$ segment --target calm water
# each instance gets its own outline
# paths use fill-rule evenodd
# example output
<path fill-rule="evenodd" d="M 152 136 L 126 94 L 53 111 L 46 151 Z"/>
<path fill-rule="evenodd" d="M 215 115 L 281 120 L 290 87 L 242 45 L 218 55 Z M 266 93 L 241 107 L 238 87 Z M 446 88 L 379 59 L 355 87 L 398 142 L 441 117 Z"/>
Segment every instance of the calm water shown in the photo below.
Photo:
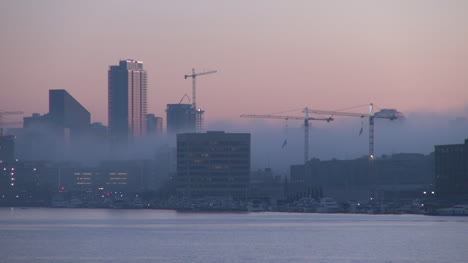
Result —
<path fill-rule="evenodd" d="M 414 215 L 365 215 L 331 214 L 263 213 L 183 213 L 161 210 L 118 210 L 96 209 L 0 208 L 0 262 L 16 263 L 21 262 L 176 262 L 338 262 L 451 262 L 468 262 L 468 217 L 434 217 Z"/>

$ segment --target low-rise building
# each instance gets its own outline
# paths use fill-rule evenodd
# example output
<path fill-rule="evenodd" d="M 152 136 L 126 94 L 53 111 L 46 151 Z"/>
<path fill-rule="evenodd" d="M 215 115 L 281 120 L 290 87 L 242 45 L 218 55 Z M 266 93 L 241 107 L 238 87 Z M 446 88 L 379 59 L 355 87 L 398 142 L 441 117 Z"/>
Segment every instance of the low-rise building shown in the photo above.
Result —
<path fill-rule="evenodd" d="M 209 132 L 205 133 L 186 133 L 177 135 L 177 165 L 176 190 L 179 195 L 190 198 L 207 197 L 223 197 L 237 199 L 245 199 L 249 182 L 250 166 L 250 134 L 244 133 L 236 133 L 214 132 Z"/>
<path fill-rule="evenodd" d="M 435 180 L 437 196 L 441 198 L 468 198 L 468 139 L 466 139 L 464 144 L 442 145 L 435 145 Z"/>

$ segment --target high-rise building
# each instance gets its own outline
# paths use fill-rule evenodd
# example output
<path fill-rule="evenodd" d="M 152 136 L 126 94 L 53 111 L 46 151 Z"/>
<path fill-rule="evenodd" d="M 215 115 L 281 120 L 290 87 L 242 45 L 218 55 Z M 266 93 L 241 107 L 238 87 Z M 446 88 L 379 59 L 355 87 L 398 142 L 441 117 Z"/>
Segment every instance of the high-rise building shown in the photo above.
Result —
<path fill-rule="evenodd" d="M 90 134 L 90 113 L 74 98 L 66 91 L 66 90 L 60 89 L 49 90 L 49 112 L 43 115 L 34 112 L 31 117 L 23 117 L 23 129 L 15 134 L 18 138 L 17 142 L 17 154 L 20 159 L 35 160 L 62 160 L 70 157 L 75 150 L 82 147 L 75 147 L 83 144 L 86 135 Z"/>
<path fill-rule="evenodd" d="M 108 112 L 109 130 L 110 136 L 114 139 L 121 139 L 125 140 L 131 137 L 140 136 L 146 134 L 147 95 L 147 73 L 143 68 L 143 62 L 129 59 L 125 60 L 121 60 L 118 65 L 110 66 L 108 73 Z"/>
<path fill-rule="evenodd" d="M 206 197 L 222 197 L 238 199 L 245 199 L 250 176 L 250 134 L 243 133 L 208 132 L 206 133 L 186 133 L 177 135 L 177 165 L 176 188 L 177 193 L 183 196 L 191 198 Z"/>
<path fill-rule="evenodd" d="M 157 135 L 161 135 L 163 132 L 163 120 L 161 117 L 157 117 L 153 114 L 147 114 L 147 133 L 150 134 Z"/>
<path fill-rule="evenodd" d="M 55 90 L 49 90 L 49 118 L 56 126 L 60 128 L 69 129 L 72 137 L 77 137 L 86 130 L 89 129 L 90 123 L 90 113 L 75 99 L 65 90 L 61 89 Z"/>
<path fill-rule="evenodd" d="M 167 132 L 171 134 L 175 134 L 187 132 L 196 132 L 197 117 L 196 113 L 193 109 L 192 104 L 167 104 L 167 110 L 166 108 L 167 118 Z"/>
<path fill-rule="evenodd" d="M 468 198 L 468 139 L 466 139 L 464 144 L 442 145 L 435 145 L 435 176 L 436 192 L 439 197 L 444 198 L 454 198 L 461 197 Z"/>

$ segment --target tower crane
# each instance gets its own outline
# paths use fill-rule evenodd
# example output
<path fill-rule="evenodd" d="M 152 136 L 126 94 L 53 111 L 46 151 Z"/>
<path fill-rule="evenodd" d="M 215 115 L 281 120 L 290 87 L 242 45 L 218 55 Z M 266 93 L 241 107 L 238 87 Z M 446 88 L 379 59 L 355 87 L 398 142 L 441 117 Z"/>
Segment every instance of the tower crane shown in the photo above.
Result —
<path fill-rule="evenodd" d="M 196 104 L 196 77 L 199 76 L 210 74 L 217 73 L 217 70 L 210 71 L 199 73 L 195 73 L 195 69 L 193 67 L 192 70 L 192 74 L 184 76 L 185 79 L 190 78 L 192 78 L 192 105 L 195 111 L 196 109 L 197 111 Z"/>
<path fill-rule="evenodd" d="M 309 157 L 309 121 L 312 120 L 326 121 L 329 122 L 333 120 L 333 118 L 332 117 L 326 118 L 317 118 L 309 117 L 309 112 L 310 112 L 307 107 L 303 110 L 304 116 L 295 116 L 273 115 L 264 115 L 244 114 L 240 115 L 240 117 L 249 118 L 266 118 L 270 119 L 299 120 L 303 120 L 304 122 L 304 163 L 308 161 Z"/>
<path fill-rule="evenodd" d="M 375 196 L 376 192 L 376 183 L 374 161 L 375 156 L 374 153 L 374 124 L 375 118 L 379 118 L 393 120 L 403 117 L 401 113 L 394 109 L 383 109 L 376 113 L 374 113 L 374 107 L 373 103 L 369 103 L 369 112 L 366 114 L 348 112 L 334 111 L 312 110 L 308 110 L 309 113 L 330 115 L 330 117 L 337 116 L 341 116 L 367 118 L 369 119 L 369 139 L 368 172 L 369 182 L 371 186 L 370 193 L 370 200 L 372 201 Z"/>
<path fill-rule="evenodd" d="M 392 109 L 384 109 L 374 114 L 374 107 L 373 103 L 370 103 L 369 108 L 369 113 L 365 114 L 357 113 L 346 112 L 334 111 L 312 110 L 308 110 L 309 113 L 320 114 L 330 115 L 331 117 L 335 116 L 339 116 L 356 117 L 365 118 L 365 117 L 369 118 L 369 156 L 368 156 L 370 160 L 373 160 L 375 156 L 374 153 L 374 119 L 379 118 L 393 120 L 397 119 L 403 115 L 396 110 Z"/>

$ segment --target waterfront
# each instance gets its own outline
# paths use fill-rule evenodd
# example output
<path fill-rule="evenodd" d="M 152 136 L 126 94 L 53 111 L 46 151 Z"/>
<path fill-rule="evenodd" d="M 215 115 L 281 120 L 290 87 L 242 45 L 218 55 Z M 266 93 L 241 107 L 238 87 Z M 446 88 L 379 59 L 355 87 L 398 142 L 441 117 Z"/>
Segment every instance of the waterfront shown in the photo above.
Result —
<path fill-rule="evenodd" d="M 393 262 L 466 262 L 468 255 L 466 248 L 466 234 L 468 230 L 468 218 L 413 215 L 366 215 L 344 214 L 254 213 L 203 213 L 179 212 L 168 210 L 64 209 L 42 208 L 0 208 L 0 262 L 185 262 Z"/>

